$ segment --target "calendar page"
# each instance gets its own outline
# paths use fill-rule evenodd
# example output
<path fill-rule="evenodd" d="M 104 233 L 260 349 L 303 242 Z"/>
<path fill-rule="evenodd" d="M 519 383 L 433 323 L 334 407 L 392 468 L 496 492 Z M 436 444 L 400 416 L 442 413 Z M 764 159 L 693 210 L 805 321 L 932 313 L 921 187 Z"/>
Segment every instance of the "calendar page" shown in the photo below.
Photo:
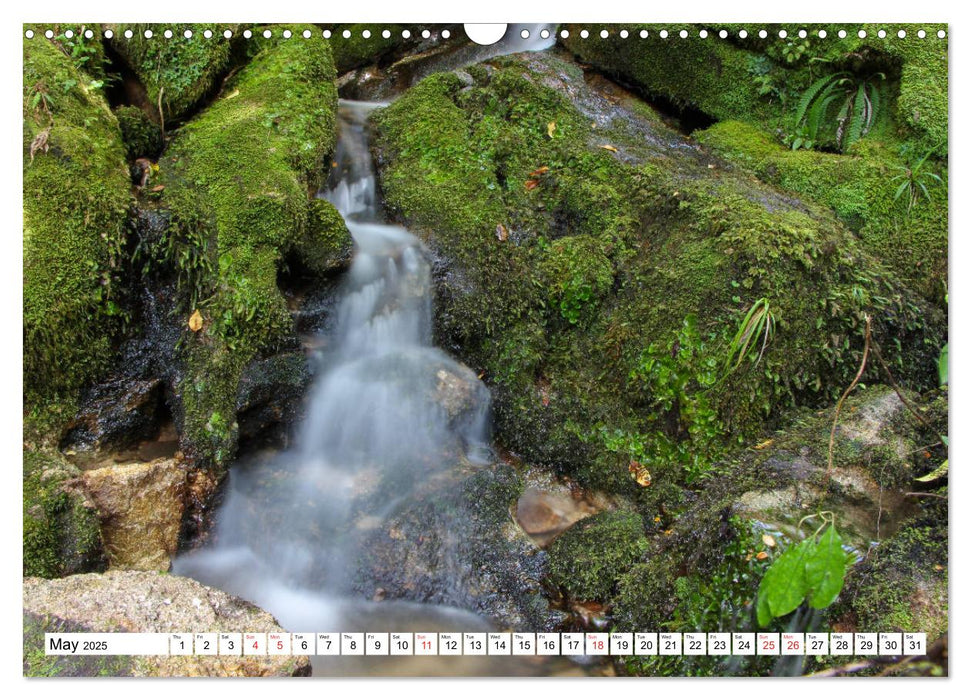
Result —
<path fill-rule="evenodd" d="M 949 619 L 948 24 L 939 23 L 325 23 L 31 23 L 22 25 L 23 321 L 23 675 L 27 677 L 426 676 L 606 677 L 947 676 Z"/>

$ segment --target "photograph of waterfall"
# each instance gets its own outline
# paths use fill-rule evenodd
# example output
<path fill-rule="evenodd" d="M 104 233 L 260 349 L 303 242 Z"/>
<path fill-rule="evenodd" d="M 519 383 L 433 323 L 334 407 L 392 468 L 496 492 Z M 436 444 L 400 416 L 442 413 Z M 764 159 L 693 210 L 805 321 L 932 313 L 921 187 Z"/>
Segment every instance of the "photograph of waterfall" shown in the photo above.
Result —
<path fill-rule="evenodd" d="M 949 73 L 948 24 L 416 24 L 36 23 L 23 25 L 23 676 L 28 677 L 805 677 L 948 676 L 949 628 Z"/>

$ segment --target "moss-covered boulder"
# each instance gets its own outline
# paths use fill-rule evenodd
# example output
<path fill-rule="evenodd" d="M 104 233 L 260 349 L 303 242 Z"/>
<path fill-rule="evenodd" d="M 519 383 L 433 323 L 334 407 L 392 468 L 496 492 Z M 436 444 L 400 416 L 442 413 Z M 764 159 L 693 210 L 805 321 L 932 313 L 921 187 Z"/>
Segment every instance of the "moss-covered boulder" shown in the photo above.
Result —
<path fill-rule="evenodd" d="M 761 432 L 788 406 L 834 402 L 859 367 L 865 316 L 871 315 L 881 347 L 893 348 L 894 369 L 906 381 L 926 389 L 935 384 L 934 366 L 944 335 L 944 317 L 892 276 L 826 208 L 796 198 L 735 169 L 664 126 L 654 111 L 629 93 L 599 78 L 586 81 L 580 68 L 549 55 L 525 54 L 471 67 L 466 77 L 442 73 L 426 79 L 374 116 L 376 148 L 387 209 L 422 236 L 440 258 L 436 304 L 438 341 L 481 372 L 493 390 L 498 439 L 531 461 L 571 472 L 598 486 L 627 491 L 648 503 L 668 496 L 667 486 L 697 479 L 731 445 Z M 731 341 L 749 311 L 765 310 L 773 328 L 738 363 Z M 628 474 L 631 459 L 649 468 L 656 486 L 643 490 Z"/>
<path fill-rule="evenodd" d="M 145 88 L 148 108 L 156 112 L 161 107 L 161 121 L 167 125 L 183 121 L 209 95 L 215 91 L 230 65 L 231 43 L 221 34 L 227 25 L 205 24 L 179 24 L 175 25 L 141 24 L 110 24 L 103 27 L 111 30 L 110 46 L 122 59 Z M 166 28 L 173 32 L 172 38 L 165 38 L 162 33 Z M 214 33 L 211 38 L 204 38 L 203 32 L 208 29 Z M 186 38 L 184 34 L 188 30 L 192 32 L 191 38 Z M 145 37 L 146 31 L 152 31 L 152 37 Z M 126 32 L 131 32 L 131 37 L 126 37 Z"/>
<path fill-rule="evenodd" d="M 695 138 L 726 159 L 752 171 L 759 178 L 831 208 L 839 219 L 858 234 L 867 250 L 875 257 L 887 263 L 901 279 L 907 280 L 928 297 L 942 303 L 947 288 L 948 252 L 948 169 L 933 160 L 925 161 L 922 169 L 940 176 L 942 182 L 926 179 L 927 197 L 920 193 L 911 207 L 910 192 L 896 196 L 908 164 L 883 141 L 865 139 L 851 154 L 843 155 L 804 150 L 793 151 L 756 126 L 736 121 L 725 121 L 695 134 Z"/>
<path fill-rule="evenodd" d="M 334 146 L 336 98 L 333 67 L 327 43 L 317 35 L 312 38 L 253 40 L 251 61 L 226 85 L 222 97 L 180 131 L 159 164 L 161 181 L 165 188 L 159 206 L 169 214 L 171 239 L 184 241 L 194 255 L 174 255 L 163 262 L 177 270 L 184 290 L 181 311 L 186 319 L 184 352 L 185 370 L 177 388 L 182 402 L 183 443 L 190 455 L 209 463 L 225 463 L 232 455 L 238 431 L 235 420 L 237 390 L 241 371 L 254 357 L 293 342 L 293 323 L 276 281 L 286 256 L 309 239 L 316 248 L 308 265 L 320 270 L 324 260 L 342 253 L 349 245 L 345 226 L 327 204 L 311 198 L 321 183 L 323 159 Z M 194 311 L 200 312 L 194 330 L 187 326 Z M 297 34 L 304 28 L 290 27 Z"/>
<path fill-rule="evenodd" d="M 330 44 L 336 70 L 339 75 L 358 67 L 378 62 L 384 57 L 405 45 L 414 45 L 417 39 L 407 39 L 402 36 L 402 31 L 406 29 L 406 25 L 385 25 L 351 24 L 341 26 L 333 33 Z M 390 31 L 390 37 L 383 37 L 383 31 Z M 351 32 L 349 36 L 344 36 L 345 31 Z M 368 37 L 363 36 L 365 31 L 369 33 Z"/>
<path fill-rule="evenodd" d="M 107 563 L 99 525 L 98 512 L 81 487 L 79 470 L 67 462 L 56 452 L 24 451 L 23 478 L 23 575 L 51 578 L 104 569 Z"/>
<path fill-rule="evenodd" d="M 644 523 L 638 514 L 627 511 L 607 511 L 582 520 L 572 526 L 556 538 L 549 548 L 549 575 L 551 582 L 567 593 L 575 601 L 606 601 L 611 598 L 621 577 L 636 564 L 648 548 L 648 541 L 644 535 Z"/>
<path fill-rule="evenodd" d="M 77 389 L 104 369 L 122 310 L 116 302 L 118 276 L 130 190 L 118 122 L 109 109 L 99 86 L 55 43 L 39 35 L 23 42 L 23 153 L 24 229 L 23 252 L 24 394 L 28 408 L 43 403 L 74 400 Z"/>

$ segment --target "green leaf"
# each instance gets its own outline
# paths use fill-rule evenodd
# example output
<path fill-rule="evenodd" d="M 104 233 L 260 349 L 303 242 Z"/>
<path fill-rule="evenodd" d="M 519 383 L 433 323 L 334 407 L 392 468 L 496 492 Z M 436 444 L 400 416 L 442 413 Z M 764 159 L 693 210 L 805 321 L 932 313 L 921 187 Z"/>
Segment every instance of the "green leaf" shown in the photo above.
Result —
<path fill-rule="evenodd" d="M 806 573 L 806 564 L 815 547 L 813 539 L 809 538 L 790 548 L 779 557 L 765 573 L 759 587 L 757 611 L 759 624 L 764 626 L 773 618 L 788 614 L 797 608 L 805 598 L 807 590 Z"/>
<path fill-rule="evenodd" d="M 842 548 L 842 539 L 834 527 L 830 525 L 812 550 L 806 562 L 806 579 L 810 606 L 817 609 L 825 608 L 834 602 L 842 589 L 846 570 L 846 556 Z"/>
<path fill-rule="evenodd" d="M 943 463 L 936 469 L 930 473 L 922 477 L 914 479 L 918 482 L 926 483 L 935 481 L 947 475 L 948 469 L 948 461 L 946 458 Z"/>

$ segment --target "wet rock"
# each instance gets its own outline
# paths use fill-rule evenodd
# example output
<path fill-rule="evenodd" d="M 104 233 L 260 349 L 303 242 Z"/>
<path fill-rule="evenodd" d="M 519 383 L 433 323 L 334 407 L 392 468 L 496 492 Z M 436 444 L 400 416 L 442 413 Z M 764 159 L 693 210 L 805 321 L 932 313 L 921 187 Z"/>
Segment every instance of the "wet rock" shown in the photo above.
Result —
<path fill-rule="evenodd" d="M 303 352 L 289 352 L 254 361 L 244 369 L 240 378 L 236 404 L 237 419 L 240 439 L 249 439 L 275 437 L 284 440 L 288 429 L 302 414 L 303 398 L 310 384 L 312 377 L 308 360 Z"/>
<path fill-rule="evenodd" d="M 549 608 L 539 586 L 547 558 L 513 522 L 510 511 L 523 486 L 512 467 L 503 463 L 483 468 L 459 463 L 429 479 L 411 494 L 402 508 L 361 536 L 355 590 L 371 598 L 379 592 L 384 599 L 400 599 L 434 603 L 472 610 L 502 627 L 535 631 L 550 630 L 561 617 Z"/>
<path fill-rule="evenodd" d="M 55 452 L 25 450 L 23 464 L 23 576 L 59 577 L 84 572 L 105 570 L 107 563 L 95 505 L 80 486 L 80 471 Z"/>
<path fill-rule="evenodd" d="M 128 571 L 112 571 L 105 574 L 86 574 L 50 581 L 28 577 L 23 582 L 25 675 L 37 675 L 42 660 L 45 675 L 68 676 L 95 675 L 90 667 L 95 663 L 110 675 L 179 677 L 184 676 L 283 676 L 310 675 L 309 659 L 305 656 L 224 656 L 45 657 L 36 650 L 43 649 L 44 632 L 153 632 L 157 633 L 207 631 L 234 632 L 268 632 L 283 631 L 271 615 L 242 600 L 188 579 L 156 573 Z"/>
<path fill-rule="evenodd" d="M 83 472 L 81 479 L 87 492 L 97 507 L 101 520 L 101 530 L 111 567 L 129 569 L 167 571 L 176 550 L 184 509 L 186 482 L 186 468 L 175 460 L 161 460 L 153 462 L 115 465 Z"/>
<path fill-rule="evenodd" d="M 97 453 L 104 451 L 120 451 L 132 448 L 141 441 L 156 437 L 161 421 L 168 415 L 163 402 L 164 386 L 160 379 L 135 380 L 130 377 L 124 376 L 93 386 L 85 395 L 78 413 L 68 425 L 66 434 L 61 443 L 61 448 L 72 452 L 74 457 L 81 463 L 98 459 Z"/>
<path fill-rule="evenodd" d="M 559 534 L 577 522 L 613 505 L 606 499 L 581 491 L 575 484 L 547 479 L 541 483 L 528 485 L 516 503 L 516 519 L 523 529 L 538 546 L 544 547 Z"/>

